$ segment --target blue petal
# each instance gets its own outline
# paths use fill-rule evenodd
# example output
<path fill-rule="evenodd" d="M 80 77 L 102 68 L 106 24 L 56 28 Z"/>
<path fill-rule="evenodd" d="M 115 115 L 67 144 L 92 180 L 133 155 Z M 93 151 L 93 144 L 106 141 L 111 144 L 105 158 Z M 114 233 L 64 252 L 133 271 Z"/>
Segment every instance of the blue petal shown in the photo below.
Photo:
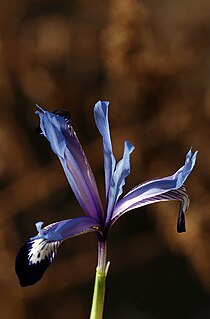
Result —
<path fill-rule="evenodd" d="M 193 155 L 192 149 L 191 147 L 186 156 L 186 157 L 184 166 L 179 169 L 174 175 L 176 180 L 176 188 L 177 188 L 181 187 L 191 172 L 195 164 L 198 151 L 196 151 Z M 173 179 L 173 176 L 172 177 Z"/>
<path fill-rule="evenodd" d="M 110 133 L 108 118 L 108 108 L 109 102 L 103 101 L 99 101 L 95 104 L 94 111 L 94 115 L 96 124 L 99 131 L 103 138 L 104 158 L 105 183 L 106 193 L 106 198 L 108 195 L 109 189 L 112 176 L 113 173 L 115 168 L 116 162 L 115 158 L 113 154 Z"/>
<path fill-rule="evenodd" d="M 71 125 L 70 120 L 63 116 L 62 116 L 60 112 L 56 114 L 42 110 L 42 112 L 38 112 L 40 119 L 40 128 L 43 134 L 49 141 L 52 149 L 58 157 L 62 165 L 69 183 L 77 199 L 84 211 L 87 215 L 98 220 L 102 220 L 102 206 L 94 176 L 88 162 L 86 157 L 73 128 Z"/>
<path fill-rule="evenodd" d="M 178 215 L 177 224 L 177 232 L 181 233 L 186 231 L 185 226 L 185 214 L 187 211 L 189 207 L 189 198 L 186 190 L 184 186 L 181 187 L 181 188 L 169 191 L 155 196 L 149 197 L 145 199 L 135 203 L 128 208 L 130 209 L 118 211 L 120 210 L 117 206 L 116 209 L 116 215 L 114 212 L 111 222 L 111 226 L 125 213 L 136 208 L 138 208 L 151 204 L 164 201 L 168 201 L 175 200 L 180 201 L 180 207 Z"/>
<path fill-rule="evenodd" d="M 113 174 L 109 191 L 108 198 L 107 209 L 106 224 L 108 224 L 112 216 L 115 205 L 119 197 L 122 193 L 124 184 L 125 184 L 125 179 L 130 173 L 130 155 L 133 150 L 134 150 L 134 146 L 130 143 L 127 140 L 124 144 L 124 151 L 123 158 L 119 161 Z"/>
<path fill-rule="evenodd" d="M 52 241 L 62 241 L 68 238 L 74 237 L 80 235 L 84 233 L 95 231 L 99 231 L 100 230 L 100 226 L 95 220 L 90 217 L 87 217 L 83 216 L 85 217 L 80 217 L 72 219 L 68 219 L 53 223 L 42 228 L 39 227 L 40 222 L 36 224 L 37 229 L 39 233 L 33 238 L 39 238 L 41 237 L 47 240 Z"/>
<path fill-rule="evenodd" d="M 15 270 L 20 282 L 20 285 L 24 287 L 34 284 L 41 279 L 44 273 L 53 261 L 57 253 L 57 249 L 63 240 L 68 238 L 73 237 L 86 233 L 96 231 L 100 231 L 100 226 L 92 218 L 86 217 L 81 217 L 79 218 L 65 220 L 51 224 L 47 226 L 42 229 L 41 227 L 43 223 L 41 222 L 37 223 L 36 225 L 39 232 L 37 236 L 31 238 L 23 244 L 18 253 L 16 259 Z"/>
<path fill-rule="evenodd" d="M 191 150 L 187 153 L 184 166 L 179 169 L 176 173 L 170 176 L 162 178 L 159 178 L 147 181 L 139 185 L 134 188 L 129 192 L 120 200 L 118 202 L 115 208 L 112 218 L 112 223 L 117 219 L 123 214 L 135 208 L 141 207 L 146 205 L 160 201 L 169 200 L 179 200 L 185 204 L 183 210 L 185 213 L 188 201 L 186 191 L 183 191 L 183 184 L 191 172 L 195 164 L 196 160 L 197 152 L 193 154 Z M 183 220 L 183 216 L 184 215 L 180 214 L 180 219 L 178 225 L 178 231 L 182 232 L 184 228 L 181 224 Z M 180 190 L 176 192 L 173 190 Z"/>

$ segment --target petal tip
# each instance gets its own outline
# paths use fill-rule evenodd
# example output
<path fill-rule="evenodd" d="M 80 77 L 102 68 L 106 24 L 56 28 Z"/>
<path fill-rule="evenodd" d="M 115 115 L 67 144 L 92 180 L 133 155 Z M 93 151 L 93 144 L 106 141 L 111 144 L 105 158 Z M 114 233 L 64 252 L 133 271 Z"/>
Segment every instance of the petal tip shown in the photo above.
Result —
<path fill-rule="evenodd" d="M 25 287 L 33 285 L 41 279 L 44 273 L 53 261 L 57 251 L 57 247 L 59 246 L 60 242 L 50 242 L 41 238 L 35 239 L 31 238 L 22 245 L 17 255 L 15 265 L 15 270 L 19 280 L 21 287 Z"/>
<path fill-rule="evenodd" d="M 35 225 L 38 232 L 40 233 L 42 229 L 42 225 L 45 223 L 42 221 L 38 221 L 40 222 L 36 222 Z"/>
<path fill-rule="evenodd" d="M 99 100 L 99 101 L 95 103 L 94 110 L 95 117 L 97 113 L 101 111 L 102 111 L 104 116 L 106 117 L 107 116 L 108 108 L 108 107 L 110 103 L 109 101 L 103 101 Z"/>
<path fill-rule="evenodd" d="M 186 232 L 185 220 L 185 216 L 182 210 L 179 214 L 177 222 L 177 232 L 180 233 Z"/>
<path fill-rule="evenodd" d="M 35 114 L 40 114 L 40 112 L 41 110 L 42 113 L 46 113 L 46 111 L 41 107 L 37 104 L 36 105 L 36 106 L 40 111 L 37 111 L 35 111 Z"/>
<path fill-rule="evenodd" d="M 127 141 L 125 141 L 125 145 L 128 149 L 130 154 L 131 153 L 132 153 L 135 148 L 135 147 L 131 142 Z"/>

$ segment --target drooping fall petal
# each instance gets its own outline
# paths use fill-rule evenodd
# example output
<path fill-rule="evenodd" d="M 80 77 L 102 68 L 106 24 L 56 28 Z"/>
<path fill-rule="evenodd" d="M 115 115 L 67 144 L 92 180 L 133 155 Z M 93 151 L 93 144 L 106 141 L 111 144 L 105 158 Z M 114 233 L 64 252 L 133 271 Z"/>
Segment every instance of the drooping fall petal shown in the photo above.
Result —
<path fill-rule="evenodd" d="M 79 217 L 79 218 L 63 220 L 49 225 L 41 229 L 43 223 L 39 222 L 36 224 L 38 232 L 38 235 L 31 238 L 24 243 L 19 250 L 16 259 L 15 269 L 20 282 L 21 287 L 28 286 L 34 284 L 41 279 L 44 273 L 53 261 L 57 253 L 57 249 L 63 240 L 80 235 L 85 233 L 92 232 L 100 231 L 100 226 L 92 218 L 88 217 Z"/>
<path fill-rule="evenodd" d="M 179 169 L 175 174 L 163 178 L 159 178 L 147 181 L 137 186 L 127 193 L 123 198 L 119 200 L 115 208 L 112 218 L 112 224 L 122 215 L 127 212 L 136 208 L 140 207 L 157 202 L 161 201 L 172 200 L 180 200 L 183 206 L 179 214 L 179 218 L 177 228 L 178 232 L 184 231 L 184 217 L 183 213 L 185 213 L 188 207 L 189 201 L 186 189 L 182 187 L 185 181 L 191 172 L 195 164 L 197 152 L 193 154 L 191 149 L 187 154 L 184 166 Z"/>
<path fill-rule="evenodd" d="M 138 208 L 151 204 L 164 201 L 168 201 L 175 200 L 180 201 L 180 206 L 177 221 L 177 232 L 181 233 L 186 231 L 185 224 L 185 214 L 187 211 L 189 207 L 189 198 L 186 190 L 184 186 L 182 186 L 182 187 L 176 190 L 171 190 L 162 194 L 147 198 L 145 200 L 141 200 L 141 202 L 137 202 L 133 204 L 133 205 L 129 207 L 129 210 L 123 211 L 123 210 L 119 213 L 114 216 L 111 221 L 111 225 L 113 225 L 117 220 L 119 218 L 125 213 L 136 208 Z"/>

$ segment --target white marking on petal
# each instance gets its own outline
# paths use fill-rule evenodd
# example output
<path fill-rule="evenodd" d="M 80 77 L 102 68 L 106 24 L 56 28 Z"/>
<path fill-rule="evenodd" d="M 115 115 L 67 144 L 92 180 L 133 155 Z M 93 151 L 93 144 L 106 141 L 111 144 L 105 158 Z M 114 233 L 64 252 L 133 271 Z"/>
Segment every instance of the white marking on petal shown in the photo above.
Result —
<path fill-rule="evenodd" d="M 29 265 L 40 263 L 42 260 L 49 259 L 51 263 L 55 257 L 56 253 L 57 253 L 57 249 L 61 242 L 59 241 L 49 241 L 45 239 L 42 238 L 38 239 L 32 239 L 30 244 L 30 248 L 28 250 L 28 257 Z"/>

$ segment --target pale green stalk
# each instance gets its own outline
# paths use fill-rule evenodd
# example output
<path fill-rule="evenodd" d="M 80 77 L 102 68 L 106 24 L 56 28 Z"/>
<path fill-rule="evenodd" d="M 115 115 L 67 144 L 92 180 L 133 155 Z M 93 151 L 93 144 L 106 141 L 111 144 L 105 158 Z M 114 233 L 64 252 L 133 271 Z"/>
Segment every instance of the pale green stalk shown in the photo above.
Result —
<path fill-rule="evenodd" d="M 108 269 L 109 263 L 106 262 L 106 249 L 107 249 L 106 245 L 106 241 L 99 241 L 98 244 L 98 264 L 96 270 L 95 282 L 94 289 L 90 319 L 102 319 L 103 317 L 103 313 L 105 294 L 105 289 L 106 277 Z"/>

